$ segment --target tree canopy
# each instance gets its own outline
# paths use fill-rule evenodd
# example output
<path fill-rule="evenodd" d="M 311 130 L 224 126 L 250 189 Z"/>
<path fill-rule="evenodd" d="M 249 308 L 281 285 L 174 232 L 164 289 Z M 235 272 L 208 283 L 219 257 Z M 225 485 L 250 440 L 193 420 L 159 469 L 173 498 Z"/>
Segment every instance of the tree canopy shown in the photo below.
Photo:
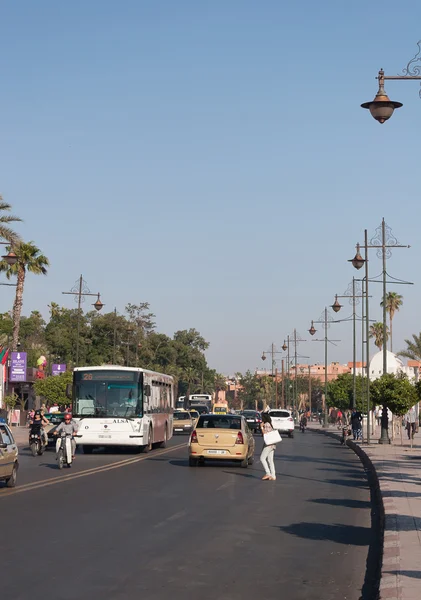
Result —
<path fill-rule="evenodd" d="M 418 388 L 411 383 L 405 374 L 401 373 L 397 375 L 391 374 L 383 374 L 380 378 L 373 381 L 370 387 L 370 395 L 375 405 L 382 405 L 386 403 L 388 407 L 395 415 L 402 416 L 413 406 L 419 401 Z"/>
<path fill-rule="evenodd" d="M 127 304 L 123 315 L 113 311 L 104 314 L 94 311 L 80 314 L 80 365 L 91 366 L 105 364 L 111 364 L 135 366 L 166 373 L 175 377 L 179 395 L 196 392 L 211 393 L 217 389 L 224 389 L 224 378 L 208 366 L 205 354 L 209 344 L 195 328 L 176 331 L 173 336 L 161 333 L 156 328 L 155 317 L 148 303 Z M 28 316 L 20 317 L 20 350 L 28 352 L 28 367 L 36 367 L 37 359 L 42 355 L 46 356 L 50 364 L 57 362 L 67 364 L 70 370 L 75 364 L 77 333 L 78 309 L 65 308 L 52 301 L 49 306 L 49 317 L 47 323 L 38 311 L 34 311 Z M 5 313 L 0 318 L 0 341 L 5 344 L 11 343 L 13 331 L 13 320 L 11 314 Z"/>
<path fill-rule="evenodd" d="M 326 403 L 329 407 L 341 409 L 343 411 L 352 408 L 353 396 L 353 375 L 350 373 L 339 374 L 335 380 L 329 382 L 328 386 Z M 366 399 L 363 403 L 363 394 L 365 398 L 366 379 L 359 375 L 356 378 L 356 406 L 359 411 L 364 412 L 367 410 L 366 405 Z"/>

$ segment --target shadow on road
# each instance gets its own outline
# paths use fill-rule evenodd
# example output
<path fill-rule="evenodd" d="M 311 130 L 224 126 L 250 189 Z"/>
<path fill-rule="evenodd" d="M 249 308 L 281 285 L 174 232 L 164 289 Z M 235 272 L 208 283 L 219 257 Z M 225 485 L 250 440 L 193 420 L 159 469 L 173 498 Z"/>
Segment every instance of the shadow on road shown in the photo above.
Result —
<path fill-rule="evenodd" d="M 355 508 L 368 509 L 371 507 L 371 503 L 369 501 L 365 501 L 348 499 L 342 498 L 344 499 L 315 498 L 308 501 L 315 503 L 326 505 L 338 506 L 350 508 Z"/>
<path fill-rule="evenodd" d="M 350 526 L 337 524 L 333 525 L 328 525 L 320 523 L 313 523 L 303 522 L 286 526 L 278 526 L 280 530 L 291 535 L 316 541 L 328 540 L 333 542 L 347 545 L 362 546 L 368 546 L 370 542 L 370 528 L 355 526 Z"/>

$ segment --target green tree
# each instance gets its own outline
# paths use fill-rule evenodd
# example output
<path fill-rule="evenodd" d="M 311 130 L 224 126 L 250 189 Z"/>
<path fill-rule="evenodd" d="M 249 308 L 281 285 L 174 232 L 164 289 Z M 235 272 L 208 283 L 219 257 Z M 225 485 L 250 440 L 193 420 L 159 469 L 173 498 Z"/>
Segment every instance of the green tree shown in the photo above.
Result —
<path fill-rule="evenodd" d="M 19 338 L 20 323 L 23 301 L 23 295 L 26 276 L 27 272 L 46 275 L 49 264 L 48 258 L 42 254 L 38 247 L 32 242 L 20 242 L 14 246 L 14 251 L 17 257 L 17 262 L 13 265 L 8 265 L 5 260 L 0 261 L 0 271 L 4 271 L 8 280 L 13 276 L 17 276 L 17 281 L 15 299 L 13 307 L 13 333 L 12 350 L 16 351 Z"/>
<path fill-rule="evenodd" d="M 381 351 L 383 344 L 383 322 L 376 322 L 370 325 L 369 336 L 370 338 L 374 339 L 374 343 L 377 348 Z M 389 337 L 389 329 L 387 326 L 386 331 L 386 344 Z"/>
<path fill-rule="evenodd" d="M 6 395 L 4 398 L 4 402 L 7 408 L 8 413 L 7 415 L 7 419 L 10 426 L 12 413 L 15 407 L 18 402 L 18 398 L 17 394 L 13 393 L 14 394 Z"/>
<path fill-rule="evenodd" d="M 328 407 L 337 408 L 343 411 L 348 410 L 352 408 L 353 398 L 353 374 L 349 373 L 339 374 L 336 379 L 328 383 L 326 403 Z M 363 391 L 366 385 L 366 379 L 359 374 L 356 378 L 356 409 L 364 413 L 366 410 L 366 404 L 362 402 Z M 371 398 L 372 404 L 373 402 L 373 398 Z"/>
<path fill-rule="evenodd" d="M 44 397 L 46 402 L 50 404 L 56 403 L 62 406 L 70 402 L 66 395 L 66 388 L 68 384 L 72 383 L 72 371 L 69 370 L 58 376 L 51 376 L 41 380 L 37 380 L 34 384 L 34 388 L 36 395 Z"/>
<path fill-rule="evenodd" d="M 412 334 L 413 340 L 406 339 L 405 342 L 407 344 L 407 348 L 399 352 L 398 355 L 410 359 L 410 360 L 421 361 L 421 331 L 419 335 Z"/>
<path fill-rule="evenodd" d="M 20 222 L 23 220 L 15 215 L 7 214 L 11 209 L 11 205 L 3 201 L 1 194 L 0 197 L 0 238 L 13 244 L 17 244 L 20 240 L 20 236 L 12 229 L 9 226 L 10 223 Z"/>
<path fill-rule="evenodd" d="M 390 349 L 392 353 L 393 351 L 392 323 L 395 313 L 398 312 L 403 303 L 403 296 L 395 292 L 388 292 L 386 296 L 386 309 L 389 315 L 390 323 Z M 383 301 L 379 304 L 383 307 Z"/>
<path fill-rule="evenodd" d="M 237 375 L 239 383 L 241 387 L 238 393 L 238 397 L 241 409 L 259 409 L 263 408 L 264 400 L 269 400 L 271 385 L 270 377 L 259 377 L 249 370 L 244 374 L 238 373 Z"/>
<path fill-rule="evenodd" d="M 402 416 L 413 406 L 418 402 L 418 395 L 416 387 L 409 381 L 406 374 L 401 373 L 397 375 L 391 374 L 383 374 L 380 378 L 373 381 L 370 386 L 370 395 L 374 405 L 386 405 L 395 415 Z"/>

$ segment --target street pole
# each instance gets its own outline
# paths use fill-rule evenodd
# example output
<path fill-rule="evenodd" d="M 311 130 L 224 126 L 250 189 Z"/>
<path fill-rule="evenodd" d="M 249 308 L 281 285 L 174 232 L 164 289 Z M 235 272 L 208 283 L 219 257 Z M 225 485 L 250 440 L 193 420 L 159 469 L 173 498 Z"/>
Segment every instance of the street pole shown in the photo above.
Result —
<path fill-rule="evenodd" d="M 275 407 L 278 408 L 278 370 L 276 367 L 275 372 Z"/>
<path fill-rule="evenodd" d="M 328 416 L 327 399 L 328 377 L 327 371 L 328 367 L 328 331 L 327 333 L 328 325 L 328 314 L 327 307 L 325 307 L 324 316 L 325 314 L 325 324 L 324 322 L 325 330 L 325 336 L 324 340 L 325 344 L 325 385 L 324 408 L 324 422 L 326 428 L 328 425 Z"/>
<path fill-rule="evenodd" d="M 281 407 L 284 408 L 286 407 L 285 396 L 285 380 L 284 382 L 285 376 L 284 360 L 283 358 L 281 362 L 282 368 L 282 374 L 281 393 Z"/>
<path fill-rule="evenodd" d="M 81 302 L 82 296 L 83 278 L 81 274 L 80 277 L 79 281 L 78 300 L 78 305 L 77 326 L 77 331 L 76 352 L 76 365 L 78 368 L 79 364 L 79 346 L 80 328 L 80 324 Z"/>
<path fill-rule="evenodd" d="M 291 399 L 289 398 L 290 392 L 290 337 L 288 334 L 287 339 L 287 371 L 288 381 L 286 390 L 287 406 L 287 408 L 290 404 L 289 400 Z"/>
<path fill-rule="evenodd" d="M 353 389 L 352 408 L 355 409 L 356 407 L 356 306 L 355 283 L 355 279 L 353 276 L 352 285 L 352 293 L 353 299 L 352 297 L 353 315 Z"/>
<path fill-rule="evenodd" d="M 117 310 L 115 307 L 114 312 L 114 323 L 113 342 L 113 364 L 116 365 L 116 347 L 117 327 Z"/>
<path fill-rule="evenodd" d="M 272 343 L 271 346 L 271 361 L 272 363 L 271 372 L 272 380 L 271 387 L 272 405 L 274 401 L 274 376 L 275 358 L 275 354 L 274 343 Z"/>
<path fill-rule="evenodd" d="M 297 382 L 297 368 L 298 370 L 297 361 L 297 336 L 296 329 L 294 329 L 294 361 L 295 365 L 294 386 L 294 418 L 296 419 L 297 412 L 298 392 L 297 394 L 298 389 Z"/>
<path fill-rule="evenodd" d="M 370 394 L 370 375 L 369 362 L 370 358 L 369 335 L 369 289 L 368 282 L 369 284 L 368 261 L 368 232 L 365 228 L 364 234 L 365 256 L 365 290 L 366 296 L 365 298 L 366 302 L 365 317 L 366 333 L 365 337 L 366 341 L 366 387 L 367 405 L 368 409 L 367 414 L 367 444 L 370 444 L 370 422 L 371 418 L 370 411 L 371 413 Z"/>
<path fill-rule="evenodd" d="M 383 217 L 382 222 L 382 265 L 383 287 L 383 375 L 387 375 L 387 313 L 386 300 L 387 292 L 386 279 L 387 275 L 386 270 L 386 242 L 385 221 Z M 381 420 L 381 436 L 379 440 L 379 444 L 389 444 L 391 443 L 388 432 L 388 410 L 387 403 L 383 401 L 382 415 Z"/>
<path fill-rule="evenodd" d="M 100 311 L 104 305 L 101 300 L 99 291 L 97 294 L 91 293 L 89 289 L 83 279 L 81 274 L 79 280 L 75 284 L 73 288 L 68 292 L 62 292 L 62 294 L 68 295 L 72 295 L 77 297 L 78 306 L 77 315 L 77 328 L 76 351 L 76 367 L 79 366 L 80 325 L 81 313 L 82 312 L 81 307 L 82 300 L 86 296 L 96 296 L 97 298 L 96 303 L 93 303 L 95 310 Z"/>
<path fill-rule="evenodd" d="M 311 375 L 311 367 L 309 364 L 308 369 L 309 387 L 309 407 L 310 417 L 311 419 L 312 400 L 312 394 Z"/>

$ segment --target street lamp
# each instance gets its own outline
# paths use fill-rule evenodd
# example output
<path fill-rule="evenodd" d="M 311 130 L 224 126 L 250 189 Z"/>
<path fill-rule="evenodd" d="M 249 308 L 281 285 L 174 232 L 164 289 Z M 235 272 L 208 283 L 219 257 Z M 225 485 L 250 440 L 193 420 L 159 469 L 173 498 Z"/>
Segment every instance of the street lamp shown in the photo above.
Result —
<path fill-rule="evenodd" d="M 264 361 L 266 360 L 266 353 L 271 355 L 271 362 L 272 392 L 272 403 L 275 399 L 275 408 L 277 408 L 278 401 L 277 384 L 278 370 L 277 372 L 275 354 L 282 354 L 281 352 L 277 351 L 275 346 L 272 342 L 270 351 L 263 351 L 262 353 L 261 360 Z M 274 384 L 275 381 L 275 385 Z M 275 390 L 274 389 L 275 386 Z"/>
<path fill-rule="evenodd" d="M 75 296 L 75 300 L 77 300 L 78 304 L 77 327 L 76 354 L 76 366 L 79 366 L 79 349 L 81 304 L 85 300 L 85 296 L 96 296 L 97 300 L 93 304 L 94 308 L 99 312 L 104 306 L 100 298 L 100 293 L 91 293 L 88 287 L 86 282 L 81 274 L 79 280 L 75 284 L 72 289 L 68 292 L 62 292 L 62 294 Z"/>
<path fill-rule="evenodd" d="M 359 269 L 365 264 L 365 286 L 366 308 L 365 315 L 366 327 L 367 396 L 368 414 L 367 420 L 368 434 L 368 444 L 370 441 L 369 427 L 370 417 L 370 384 L 369 361 L 369 306 L 368 281 L 380 283 L 375 279 L 369 280 L 368 271 L 368 249 L 373 248 L 377 250 L 377 257 L 382 259 L 383 308 L 383 375 L 387 374 L 387 280 L 386 261 L 391 255 L 391 248 L 409 248 L 409 245 L 401 245 L 393 234 L 391 229 L 385 222 L 384 217 L 380 226 L 377 227 L 374 237 L 368 242 L 367 230 L 364 231 L 364 240 L 365 258 L 363 259 L 360 254 L 360 245 L 357 243 L 357 252 L 353 259 L 348 260 L 353 264 L 354 268 Z M 388 433 L 388 420 L 387 403 L 384 401 L 381 420 L 381 436 L 379 440 L 379 444 L 389 444 L 391 443 Z M 409 284 L 411 283 L 393 279 L 392 283 L 397 284 Z"/>
<path fill-rule="evenodd" d="M 377 79 L 379 83 L 379 88 L 373 101 L 361 104 L 361 108 L 368 109 L 375 120 L 382 124 L 392 116 L 395 109 L 402 107 L 402 103 L 390 100 L 385 91 L 384 86 L 385 80 L 421 80 L 421 67 L 416 65 L 421 62 L 421 39 L 417 44 L 418 48 L 418 52 L 409 62 L 403 70 L 403 75 L 393 76 L 386 76 L 382 68 L 378 74 Z M 421 90 L 419 94 L 421 98 Z"/>
<path fill-rule="evenodd" d="M 327 426 L 328 422 L 327 400 L 328 378 L 328 344 L 329 342 L 333 343 L 341 340 L 330 340 L 328 337 L 328 331 L 327 331 L 330 326 L 330 322 L 334 322 L 332 318 L 328 313 L 327 307 L 325 307 L 324 312 L 317 321 L 311 321 L 311 326 L 308 331 L 313 337 L 317 330 L 316 330 L 313 323 L 321 323 L 325 331 L 324 339 L 316 339 L 312 341 L 324 342 L 325 358 L 324 381 L 325 392 L 324 397 L 324 425 Z"/>

